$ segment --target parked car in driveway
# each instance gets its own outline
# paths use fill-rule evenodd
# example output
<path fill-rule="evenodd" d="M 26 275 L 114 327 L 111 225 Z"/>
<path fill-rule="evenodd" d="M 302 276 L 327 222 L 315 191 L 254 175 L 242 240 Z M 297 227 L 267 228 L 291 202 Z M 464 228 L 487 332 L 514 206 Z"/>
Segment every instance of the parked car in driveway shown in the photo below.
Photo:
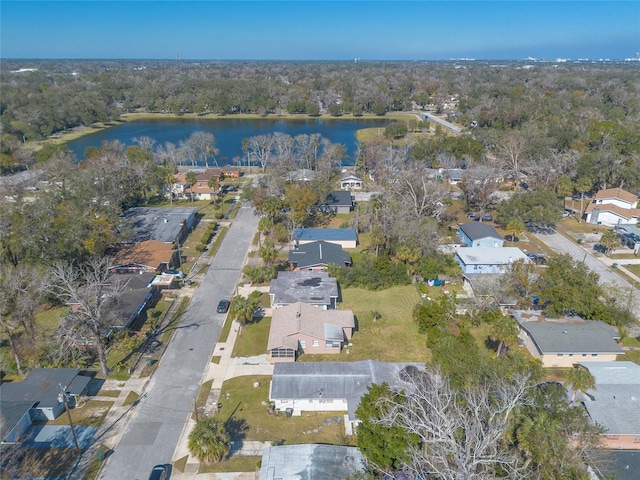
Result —
<path fill-rule="evenodd" d="M 170 276 L 172 276 L 176 278 L 185 278 L 186 275 L 182 272 L 178 270 L 166 270 L 161 273 L 161 275 Z"/>
<path fill-rule="evenodd" d="M 601 253 L 606 254 L 608 249 L 607 248 L 607 247 L 601 244 L 598 243 L 593 246 L 594 250 Z"/>
<path fill-rule="evenodd" d="M 534 253 L 528 253 L 526 254 L 535 264 L 540 265 L 546 265 L 546 259 L 544 256 Z"/>

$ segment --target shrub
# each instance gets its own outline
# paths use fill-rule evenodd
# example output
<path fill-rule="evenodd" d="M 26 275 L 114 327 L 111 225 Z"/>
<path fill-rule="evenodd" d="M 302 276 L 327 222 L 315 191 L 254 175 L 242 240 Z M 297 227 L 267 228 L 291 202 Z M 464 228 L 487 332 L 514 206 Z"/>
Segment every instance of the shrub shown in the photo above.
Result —
<path fill-rule="evenodd" d="M 206 245 L 202 244 L 197 244 L 195 248 L 197 252 L 201 253 L 205 251 L 206 249 Z"/>

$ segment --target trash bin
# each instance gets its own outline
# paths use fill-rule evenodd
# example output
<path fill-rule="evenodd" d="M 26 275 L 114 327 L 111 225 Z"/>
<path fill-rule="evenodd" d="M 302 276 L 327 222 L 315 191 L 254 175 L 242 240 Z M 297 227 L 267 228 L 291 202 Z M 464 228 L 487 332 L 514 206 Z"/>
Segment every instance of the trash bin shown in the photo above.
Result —
<path fill-rule="evenodd" d="M 154 359 L 150 358 L 147 358 L 146 361 L 146 365 L 148 366 L 152 366 L 154 363 Z"/>
<path fill-rule="evenodd" d="M 613 263 L 612 266 L 612 268 L 616 268 L 618 267 L 618 263 Z"/>
<path fill-rule="evenodd" d="M 285 414 L 286 418 L 291 418 L 293 413 L 293 409 L 291 408 L 286 408 L 285 410 Z"/>

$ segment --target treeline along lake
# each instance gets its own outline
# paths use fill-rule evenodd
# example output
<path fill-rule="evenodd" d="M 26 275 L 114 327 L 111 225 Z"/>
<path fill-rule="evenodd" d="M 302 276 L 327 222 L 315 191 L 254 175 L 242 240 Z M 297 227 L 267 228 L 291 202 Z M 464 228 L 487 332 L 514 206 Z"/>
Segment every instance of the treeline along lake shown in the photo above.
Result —
<path fill-rule="evenodd" d="M 237 163 L 245 159 L 245 153 L 242 149 L 242 140 L 254 136 L 281 132 L 294 137 L 301 134 L 318 134 L 335 144 L 343 144 L 347 155 L 344 164 L 354 164 L 357 147 L 356 133 L 359 129 L 384 127 L 389 123 L 389 119 L 271 119 L 267 118 L 251 119 L 218 118 L 214 119 L 170 119 L 164 118 L 138 120 L 125 123 L 79 138 L 68 143 L 68 147 L 78 159 L 84 159 L 84 151 L 90 147 L 100 147 L 103 142 L 117 140 L 128 146 L 135 144 L 134 138 L 149 137 L 156 141 L 156 145 L 163 145 L 166 141 L 177 145 L 182 141 L 186 141 L 191 134 L 197 131 L 202 131 L 213 134 L 219 152 L 216 158 L 220 165 Z"/>

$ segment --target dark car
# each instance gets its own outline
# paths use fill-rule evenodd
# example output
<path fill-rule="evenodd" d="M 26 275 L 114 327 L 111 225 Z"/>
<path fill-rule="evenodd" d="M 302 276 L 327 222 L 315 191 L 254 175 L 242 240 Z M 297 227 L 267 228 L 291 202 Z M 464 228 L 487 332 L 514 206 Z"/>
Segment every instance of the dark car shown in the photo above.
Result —
<path fill-rule="evenodd" d="M 491 214 L 485 214 L 481 217 L 482 221 L 492 221 L 493 219 Z"/>
<path fill-rule="evenodd" d="M 593 248 L 594 248 L 595 251 L 606 254 L 608 249 L 607 248 L 607 247 L 603 245 L 598 243 L 599 244 L 595 244 Z"/>
<path fill-rule="evenodd" d="M 230 301 L 228 300 L 221 300 L 218 304 L 217 309 L 217 313 L 227 313 L 229 309 L 230 305 Z"/>
<path fill-rule="evenodd" d="M 167 465 L 158 465 L 154 466 L 148 480 L 167 480 L 169 477 L 169 469 Z"/>
<path fill-rule="evenodd" d="M 546 263 L 546 258 L 541 255 L 534 253 L 528 253 L 526 254 L 535 264 L 540 265 L 545 265 Z"/>

